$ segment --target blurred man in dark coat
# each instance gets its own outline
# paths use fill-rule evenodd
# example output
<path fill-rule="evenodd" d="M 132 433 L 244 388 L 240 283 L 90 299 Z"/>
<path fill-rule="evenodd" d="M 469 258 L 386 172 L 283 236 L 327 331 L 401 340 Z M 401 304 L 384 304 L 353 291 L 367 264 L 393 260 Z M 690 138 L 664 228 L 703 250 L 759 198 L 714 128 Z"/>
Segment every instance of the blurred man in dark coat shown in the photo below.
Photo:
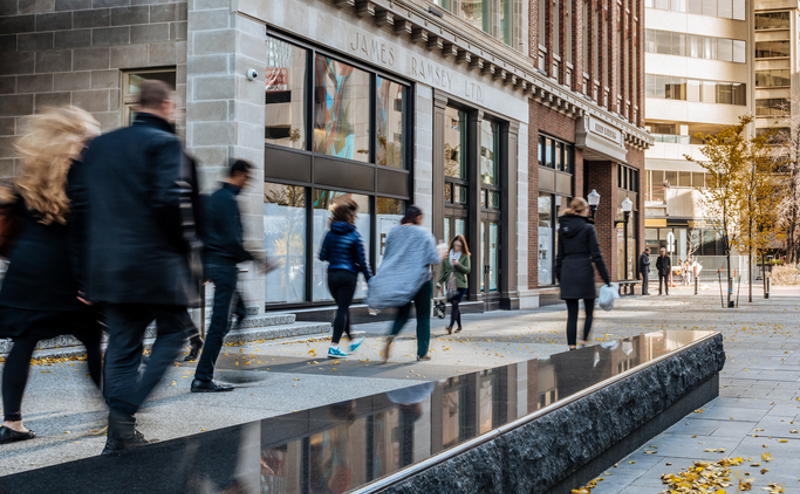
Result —
<path fill-rule="evenodd" d="M 238 275 L 238 263 L 254 260 L 253 256 L 243 246 L 243 231 L 240 212 L 236 197 L 246 185 L 250 177 L 251 165 L 244 160 L 236 160 L 230 166 L 228 178 L 222 182 L 221 187 L 208 198 L 205 217 L 203 261 L 205 278 L 213 282 L 215 286 L 213 311 L 209 328 L 206 336 L 205 347 L 200 358 L 191 387 L 191 392 L 211 392 L 230 391 L 235 388 L 231 385 L 217 382 L 213 379 L 215 364 L 220 352 L 224 338 L 230 330 L 229 318 L 231 305 L 235 298 L 237 320 L 239 325 L 247 313 L 240 294 L 236 290 Z"/>
<path fill-rule="evenodd" d="M 194 235 L 190 165 L 173 130 L 175 103 L 171 88 L 161 81 L 146 81 L 141 85 L 139 111 L 132 126 L 120 129 L 96 138 L 86 152 L 85 165 L 88 179 L 87 299 L 106 305 L 109 339 L 104 368 L 104 392 L 109 409 L 108 439 L 103 454 L 110 454 L 147 442 L 135 428 L 134 415 L 180 352 L 192 323 L 186 308 L 199 305 L 198 262 L 190 263 L 192 252 L 197 253 L 198 243 Z M 140 376 L 145 329 L 154 319 L 159 329 L 149 361 Z"/>
<path fill-rule="evenodd" d="M 666 253 L 665 248 L 661 248 L 659 257 L 657 259 L 656 266 L 659 279 L 659 295 L 662 295 L 662 282 L 663 284 L 665 293 L 669 296 L 669 287 L 671 268 L 671 259 Z"/>

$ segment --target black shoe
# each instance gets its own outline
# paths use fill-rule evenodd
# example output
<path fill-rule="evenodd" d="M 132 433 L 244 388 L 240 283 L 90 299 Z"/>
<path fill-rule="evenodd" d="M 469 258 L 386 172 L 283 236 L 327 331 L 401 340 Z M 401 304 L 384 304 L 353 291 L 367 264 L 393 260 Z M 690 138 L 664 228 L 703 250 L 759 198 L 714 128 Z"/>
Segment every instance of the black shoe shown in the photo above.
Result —
<path fill-rule="evenodd" d="M 196 360 L 203 346 L 203 341 L 199 338 L 197 338 L 197 341 L 190 342 L 191 346 L 190 351 L 183 360 L 185 361 L 191 361 Z"/>
<path fill-rule="evenodd" d="M 122 451 L 147 444 L 149 443 L 139 431 L 134 429 L 133 434 L 128 436 L 112 438 L 113 437 L 108 437 L 104 450 L 101 453 L 102 456 L 108 456 L 119 455 Z"/>
<path fill-rule="evenodd" d="M 5 444 L 32 439 L 36 437 L 36 435 L 34 431 L 21 432 L 15 431 L 7 427 L 3 426 L 0 429 L 0 444 Z"/>
<path fill-rule="evenodd" d="M 208 381 L 204 381 L 194 378 L 191 384 L 191 392 L 220 392 L 231 391 L 235 389 L 232 385 L 220 383 L 214 380 Z"/>
<path fill-rule="evenodd" d="M 456 333 L 460 333 L 461 332 L 463 328 L 462 327 L 458 327 L 454 332 Z"/>
<path fill-rule="evenodd" d="M 104 456 L 117 455 L 124 450 L 143 445 L 149 443 L 140 432 L 135 429 L 135 420 L 133 416 L 113 411 L 109 411 L 109 421 L 106 446 L 100 455 Z"/>
<path fill-rule="evenodd" d="M 449 325 L 445 327 L 446 331 L 448 335 L 452 334 L 453 330 L 452 325 Z"/>

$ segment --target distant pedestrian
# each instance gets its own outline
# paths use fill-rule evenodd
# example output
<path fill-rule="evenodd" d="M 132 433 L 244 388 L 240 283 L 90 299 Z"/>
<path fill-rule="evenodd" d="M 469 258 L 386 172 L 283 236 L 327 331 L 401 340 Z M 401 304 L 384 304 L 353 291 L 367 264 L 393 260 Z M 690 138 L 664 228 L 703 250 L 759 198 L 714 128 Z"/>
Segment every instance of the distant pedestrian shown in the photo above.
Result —
<path fill-rule="evenodd" d="M 107 440 L 103 454 L 112 454 L 147 442 L 135 428 L 135 414 L 178 355 L 193 325 L 186 308 L 199 306 L 199 263 L 193 261 L 193 248 L 198 242 L 193 236 L 195 220 L 191 198 L 191 172 L 181 144 L 174 132 L 175 99 L 172 89 L 164 82 L 152 80 L 141 83 L 137 113 L 132 125 L 98 137 L 91 144 L 84 159 L 88 186 L 88 297 L 93 301 L 105 304 L 109 334 L 104 373 L 104 392 L 110 410 Z M 159 328 L 148 363 L 141 372 L 145 330 L 154 319 Z"/>
<path fill-rule="evenodd" d="M 372 273 L 366 257 L 363 239 L 355 226 L 358 205 L 353 199 L 345 199 L 334 205 L 330 227 L 323 241 L 319 256 L 320 261 L 328 261 L 328 285 L 330 292 L 337 304 L 337 310 L 333 325 L 333 332 L 328 358 L 346 358 L 347 354 L 338 347 L 343 334 L 347 334 L 350 344 L 349 351 L 353 352 L 363 344 L 365 337 L 354 338 L 350 331 L 350 317 L 349 310 L 357 285 L 359 273 L 363 273 L 366 282 L 370 280 Z"/>
<path fill-rule="evenodd" d="M 691 282 L 691 264 L 688 258 L 683 262 L 682 271 L 682 277 L 684 285 L 689 285 Z"/>
<path fill-rule="evenodd" d="M 369 307 L 378 309 L 397 306 L 398 311 L 382 353 L 384 361 L 388 361 L 392 342 L 408 320 L 413 302 L 416 311 L 417 327 L 417 360 L 429 360 L 431 301 L 433 289 L 431 267 L 437 265 L 447 256 L 447 252 L 438 253 L 431 233 L 421 226 L 423 215 L 417 206 L 409 206 L 399 226 L 394 227 L 386 237 L 383 260 L 379 270 L 370 282 L 368 301 Z"/>
<path fill-rule="evenodd" d="M 639 264 L 639 270 L 641 274 L 642 278 L 642 295 L 649 295 L 649 274 L 650 258 L 649 260 L 650 249 L 646 247 L 640 257 Z"/>
<path fill-rule="evenodd" d="M 666 254 L 666 250 L 662 247 L 660 250 L 660 256 L 657 258 L 656 267 L 659 279 L 659 295 L 662 295 L 662 285 L 663 285 L 665 294 L 669 296 L 669 286 L 671 270 L 672 269 L 670 257 Z"/>
<path fill-rule="evenodd" d="M 21 407 L 32 355 L 38 341 L 63 335 L 74 335 L 86 348 L 89 374 L 95 385 L 100 386 L 102 359 L 101 349 L 102 333 L 96 308 L 86 303 L 83 292 L 82 261 L 82 230 L 71 208 L 71 201 L 80 201 L 81 185 L 78 179 L 82 165 L 79 160 L 89 140 L 99 133 L 98 122 L 86 112 L 75 107 L 59 107 L 30 117 L 16 148 L 21 160 L 18 177 L 12 187 L 2 190 L 4 204 L 13 204 L 15 216 L 21 221 L 21 228 L 9 257 L 10 263 L 0 291 L 0 338 L 12 338 L 14 343 L 4 365 L 2 384 L 4 419 L 0 432 L 0 444 L 35 438 L 35 433 L 23 426 Z"/>
<path fill-rule="evenodd" d="M 236 160 L 230 165 L 228 177 L 208 200 L 205 211 L 203 264 L 205 278 L 213 282 L 215 287 L 213 311 L 203 350 L 191 386 L 191 392 L 213 392 L 230 391 L 234 389 L 232 385 L 220 383 L 213 379 L 216 360 L 219 356 L 225 337 L 231 329 L 230 314 L 231 304 L 235 301 L 235 314 L 239 326 L 246 316 L 246 309 L 241 296 L 237 291 L 238 271 L 237 263 L 254 260 L 254 256 L 244 248 L 243 231 L 239 206 L 236 198 L 249 181 L 252 165 L 243 160 Z"/>
<path fill-rule="evenodd" d="M 593 265 L 606 285 L 610 284 L 610 278 L 602 257 L 594 225 L 588 217 L 590 213 L 587 201 L 579 197 L 572 200 L 569 208 L 559 220 L 559 239 L 555 270 L 556 278 L 560 281 L 561 297 L 566 302 L 568 311 L 567 328 L 567 340 L 569 349 L 573 351 L 576 347 L 578 313 L 580 300 L 584 300 L 585 318 L 582 344 L 588 344 L 593 318 L 594 307 L 597 294 Z"/>
<path fill-rule="evenodd" d="M 467 275 L 471 272 L 470 253 L 465 238 L 461 235 L 457 235 L 450 241 L 448 257 L 442 261 L 439 277 L 437 283 L 445 287 L 448 299 L 452 305 L 450 324 L 446 328 L 448 334 L 452 334 L 453 327 L 457 325 L 455 332 L 462 332 L 461 312 L 459 306 L 468 289 L 468 280 Z"/>

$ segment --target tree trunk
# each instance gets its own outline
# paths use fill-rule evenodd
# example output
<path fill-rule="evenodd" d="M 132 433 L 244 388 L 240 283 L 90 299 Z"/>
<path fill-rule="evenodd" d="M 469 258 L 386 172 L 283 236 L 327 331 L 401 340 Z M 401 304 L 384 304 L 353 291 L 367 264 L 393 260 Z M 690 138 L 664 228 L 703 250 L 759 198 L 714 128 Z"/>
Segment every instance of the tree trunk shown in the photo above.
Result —
<path fill-rule="evenodd" d="M 731 258 L 730 251 L 726 252 L 727 276 L 727 307 L 725 308 L 730 308 L 732 299 L 732 285 L 733 279 L 732 281 L 731 264 Z"/>
<path fill-rule="evenodd" d="M 749 261 L 748 270 L 748 302 L 752 303 L 753 299 L 752 282 L 752 267 L 753 259 L 752 246 L 750 246 L 748 250 L 748 263 Z"/>

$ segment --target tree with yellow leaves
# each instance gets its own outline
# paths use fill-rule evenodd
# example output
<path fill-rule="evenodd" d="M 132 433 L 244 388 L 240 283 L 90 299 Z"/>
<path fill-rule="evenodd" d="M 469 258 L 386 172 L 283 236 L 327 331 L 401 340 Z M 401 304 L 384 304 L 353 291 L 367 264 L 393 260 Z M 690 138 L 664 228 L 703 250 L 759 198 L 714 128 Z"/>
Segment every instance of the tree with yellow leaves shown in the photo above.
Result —
<path fill-rule="evenodd" d="M 707 216 L 712 219 L 711 226 L 722 238 L 726 261 L 727 299 L 727 307 L 730 307 L 733 293 L 733 281 L 731 269 L 731 251 L 739 242 L 743 205 L 746 199 L 742 193 L 746 175 L 750 172 L 751 142 L 746 135 L 747 129 L 753 119 L 752 115 L 739 116 L 739 124 L 723 127 L 717 135 L 699 133 L 695 136 L 705 143 L 700 150 L 705 159 L 700 160 L 684 154 L 686 160 L 699 164 L 707 173 L 706 188 L 702 189 L 700 202 L 705 209 Z"/>

